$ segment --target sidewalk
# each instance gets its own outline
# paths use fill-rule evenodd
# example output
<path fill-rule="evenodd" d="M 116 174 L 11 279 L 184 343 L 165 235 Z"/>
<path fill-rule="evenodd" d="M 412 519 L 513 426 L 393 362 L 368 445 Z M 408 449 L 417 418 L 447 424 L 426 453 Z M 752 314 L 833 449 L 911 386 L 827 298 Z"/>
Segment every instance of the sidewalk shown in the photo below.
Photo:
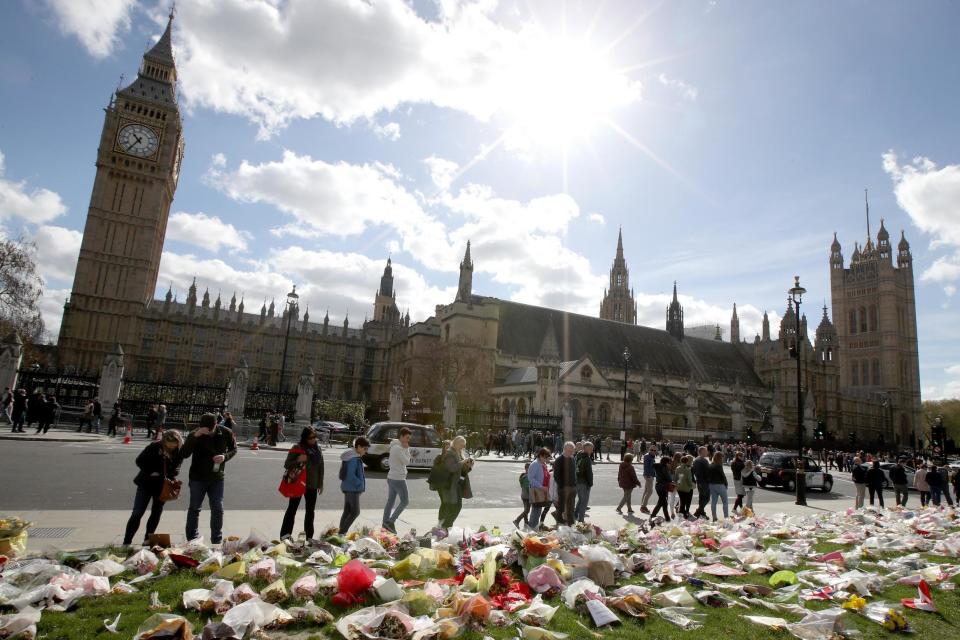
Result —
<path fill-rule="evenodd" d="M 25 429 L 25 433 L 15 433 L 11 432 L 8 425 L 1 425 L 0 430 L 0 440 L 35 441 L 41 441 L 67 443 L 105 443 L 122 440 L 122 433 L 116 438 L 111 438 L 105 435 L 106 429 L 102 428 L 100 434 L 77 432 L 75 428 L 58 427 L 54 426 L 45 434 L 37 434 L 35 428 Z"/>
<path fill-rule="evenodd" d="M 74 550 L 120 543 L 130 511 L 110 510 L 33 510 L 6 513 L 31 521 L 38 536 L 30 535 L 28 543 L 28 553 L 40 553 L 50 550 Z M 246 536 L 252 528 L 268 536 L 277 536 L 285 510 L 231 510 L 228 494 L 224 523 L 224 534 Z M 471 509 L 467 499 L 455 525 L 475 530 L 482 526 L 490 528 L 496 525 L 505 531 L 513 530 L 512 520 L 520 514 L 520 507 Z M 158 533 L 170 533 L 174 542 L 182 541 L 186 517 L 186 494 L 176 502 L 169 505 L 162 518 Z M 438 510 L 421 508 L 405 510 L 396 524 L 401 534 L 412 528 L 422 533 L 430 530 L 437 522 Z M 641 522 L 647 518 L 638 512 L 635 516 L 619 516 L 612 505 L 593 506 L 588 513 L 588 521 L 605 529 L 622 527 L 626 522 Z M 792 515 L 807 515 L 830 512 L 829 508 L 799 507 L 787 500 L 780 502 L 757 503 L 758 515 L 781 513 Z M 363 508 L 353 528 L 379 526 L 382 517 L 382 508 Z M 328 526 L 337 526 L 341 515 L 340 510 L 325 509 L 315 512 L 316 531 L 321 531 Z M 209 510 L 205 507 L 200 518 L 202 536 L 209 538 Z M 296 521 L 295 533 L 302 531 L 304 512 L 301 508 Z M 144 514 L 135 544 L 141 540 L 148 514 Z M 847 501 L 836 501 L 836 510 L 848 506 Z M 552 525 L 553 519 L 548 516 L 547 523 Z"/>

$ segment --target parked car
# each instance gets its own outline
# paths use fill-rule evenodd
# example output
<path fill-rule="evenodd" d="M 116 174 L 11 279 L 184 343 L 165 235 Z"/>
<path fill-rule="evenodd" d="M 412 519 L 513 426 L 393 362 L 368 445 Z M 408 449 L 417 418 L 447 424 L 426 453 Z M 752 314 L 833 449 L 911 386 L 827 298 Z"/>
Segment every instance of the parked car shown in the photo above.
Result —
<path fill-rule="evenodd" d="M 879 466 L 884 474 L 884 489 L 893 489 L 893 484 L 890 480 L 890 469 L 896 465 L 892 462 L 881 462 Z M 907 465 L 903 465 L 906 475 L 908 487 L 912 489 L 915 475 L 915 469 Z M 869 470 L 872 466 L 872 462 L 870 463 L 864 463 L 860 465 Z"/>
<path fill-rule="evenodd" d="M 381 422 L 373 425 L 367 430 L 366 437 L 371 442 L 367 453 L 363 458 L 364 463 L 369 469 L 384 471 L 389 470 L 389 449 L 391 441 L 398 437 L 400 428 L 405 426 L 412 431 L 410 446 L 411 460 L 407 468 L 431 468 L 435 458 L 441 453 L 441 438 L 432 425 L 424 425 L 400 422 Z"/>
<path fill-rule="evenodd" d="M 795 453 L 781 451 L 777 452 L 766 452 L 760 458 L 758 465 L 758 483 L 760 487 L 771 486 L 778 486 L 788 491 L 794 490 L 796 477 L 796 460 L 799 456 Z M 833 478 L 831 474 L 825 471 L 812 457 L 804 456 L 805 481 L 807 488 L 818 488 L 825 492 L 831 492 L 833 485 Z"/>
<path fill-rule="evenodd" d="M 348 432 L 352 429 L 347 425 L 339 422 L 333 421 L 317 420 L 312 425 L 319 434 L 322 435 L 326 433 L 333 435 L 340 433 Z"/>

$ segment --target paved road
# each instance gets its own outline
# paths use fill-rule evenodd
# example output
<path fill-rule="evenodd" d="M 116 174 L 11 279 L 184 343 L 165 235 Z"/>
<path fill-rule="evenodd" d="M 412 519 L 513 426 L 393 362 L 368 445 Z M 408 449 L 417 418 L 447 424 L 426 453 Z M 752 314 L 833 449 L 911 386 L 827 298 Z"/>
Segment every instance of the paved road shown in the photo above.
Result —
<path fill-rule="evenodd" d="M 131 445 L 111 444 L 20 442 L 0 440 L 0 486 L 5 487 L 0 497 L 0 512 L 35 509 L 56 510 L 100 509 L 129 509 L 135 490 L 132 479 L 136 472 L 134 459 L 145 444 L 142 440 Z M 242 449 L 227 466 L 226 507 L 236 510 L 282 509 L 286 501 L 277 493 L 285 453 L 280 451 L 251 451 Z M 518 477 L 524 464 L 511 461 L 506 462 L 480 461 L 472 474 L 473 499 L 469 502 L 473 508 L 489 508 L 519 505 Z M 617 465 L 596 465 L 591 504 L 597 506 L 617 505 L 621 494 L 616 482 Z M 338 509 L 343 506 L 336 476 L 343 447 L 324 450 L 328 490 L 320 498 L 317 509 Z M 835 477 L 834 491 L 828 495 L 814 490 L 807 495 L 809 504 L 835 509 L 838 501 L 852 501 L 854 487 L 844 475 Z M 412 472 L 408 481 L 412 508 L 434 508 L 439 504 L 437 496 L 426 485 L 427 472 Z M 367 471 L 367 490 L 362 499 L 362 506 L 382 505 L 386 498 L 385 473 Z M 784 491 L 758 488 L 755 497 L 757 503 L 782 501 L 790 497 Z M 180 500 L 168 507 L 179 510 L 186 508 L 186 501 Z M 634 504 L 638 507 L 640 491 L 634 491 Z M 189 459 L 181 473 L 185 479 Z"/>

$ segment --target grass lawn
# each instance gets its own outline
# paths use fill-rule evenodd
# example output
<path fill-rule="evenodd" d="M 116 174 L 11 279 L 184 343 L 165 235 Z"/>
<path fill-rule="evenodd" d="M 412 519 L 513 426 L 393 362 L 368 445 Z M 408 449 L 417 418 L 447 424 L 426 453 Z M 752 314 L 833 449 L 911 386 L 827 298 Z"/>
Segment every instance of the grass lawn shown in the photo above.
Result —
<path fill-rule="evenodd" d="M 205 624 L 220 617 L 183 610 L 181 594 L 184 590 L 207 587 L 202 577 L 190 571 L 182 570 L 167 577 L 141 584 L 139 593 L 80 599 L 74 610 L 64 613 L 44 612 L 38 630 L 39 637 L 48 640 L 88 640 L 94 638 L 132 638 L 141 623 L 153 613 L 148 610 L 151 591 L 158 591 L 161 602 L 192 621 L 197 637 Z M 705 630 L 690 632 L 671 624 L 652 611 L 646 620 L 638 622 L 621 615 L 622 624 L 605 630 L 594 630 L 588 618 L 569 610 L 555 598 L 547 601 L 561 607 L 547 628 L 568 634 L 573 638 L 619 638 L 655 638 L 660 639 L 689 638 L 691 633 L 701 634 L 706 631 L 716 638 L 748 637 L 752 640 L 793 637 L 786 631 L 776 631 L 751 623 L 743 618 L 744 614 L 781 617 L 792 623 L 800 619 L 796 616 L 775 613 L 763 607 L 719 609 L 696 605 L 696 611 L 706 614 Z M 933 588 L 933 596 L 940 613 L 907 610 L 907 617 L 918 638 L 944 639 L 960 637 L 960 588 L 950 591 Z M 300 640 L 340 637 L 334 628 L 294 624 L 281 631 L 268 631 L 268 636 L 278 638 L 295 637 Z M 884 638 L 896 635 L 860 615 L 849 613 L 846 618 L 851 626 L 860 630 L 864 638 Z M 867 601 L 883 600 L 899 608 L 900 598 L 917 596 L 917 587 L 895 585 Z M 483 633 L 469 632 L 459 637 L 469 640 L 480 640 L 485 635 L 498 639 L 515 638 L 518 630 L 511 626 L 503 629 L 489 628 Z M 755 574 L 724 580 L 741 583 L 766 584 L 767 576 Z M 113 620 L 117 613 L 122 614 L 117 637 L 103 629 L 103 619 Z M 853 547 L 820 542 L 814 548 L 820 553 Z M 306 569 L 288 570 L 284 580 L 288 586 Z M 322 597 L 315 601 L 336 616 L 345 613 L 335 609 Z M 808 609 L 826 608 L 840 603 L 807 602 Z M 956 563 L 956 559 L 925 555 L 933 562 Z M 291 599 L 279 605 L 288 608 L 302 603 Z M 266 586 L 265 582 L 252 581 L 253 586 L 258 590 Z M 641 583 L 642 579 L 635 577 L 631 582 Z M 960 585 L 960 575 L 952 581 Z M 680 585 L 665 585 L 664 590 Z M 692 594 L 696 587 L 688 586 Z M 577 622 L 592 628 L 587 630 Z"/>

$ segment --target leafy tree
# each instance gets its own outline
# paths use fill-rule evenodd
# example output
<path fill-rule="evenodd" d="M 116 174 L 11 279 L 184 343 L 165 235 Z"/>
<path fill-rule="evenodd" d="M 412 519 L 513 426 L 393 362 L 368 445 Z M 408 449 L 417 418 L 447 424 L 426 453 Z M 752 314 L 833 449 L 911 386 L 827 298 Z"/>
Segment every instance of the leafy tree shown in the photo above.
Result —
<path fill-rule="evenodd" d="M 44 325 L 40 313 L 38 303 L 43 291 L 43 281 L 39 275 L 34 257 L 36 247 L 32 242 L 28 242 L 21 238 L 0 240 L 0 335 L 5 336 L 14 331 L 18 333 L 25 342 L 39 342 L 44 332 Z"/>
<path fill-rule="evenodd" d="M 922 401 L 922 409 L 924 416 L 925 428 L 927 435 L 924 439 L 929 440 L 930 429 L 934 423 L 934 419 L 939 415 L 943 417 L 943 425 L 945 426 L 947 438 L 953 439 L 956 442 L 960 442 L 960 399 L 954 398 L 952 399 Z"/>

